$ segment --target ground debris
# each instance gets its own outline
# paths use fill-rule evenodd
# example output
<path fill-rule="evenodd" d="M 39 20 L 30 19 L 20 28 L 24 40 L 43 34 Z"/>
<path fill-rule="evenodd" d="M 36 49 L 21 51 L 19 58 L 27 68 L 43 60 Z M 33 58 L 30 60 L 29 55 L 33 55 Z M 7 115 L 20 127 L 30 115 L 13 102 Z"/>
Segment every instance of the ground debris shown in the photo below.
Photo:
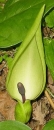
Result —
<path fill-rule="evenodd" d="M 0 121 L 5 120 L 3 119 L 8 120 L 14 120 L 15 118 L 14 117 L 14 113 L 16 102 L 16 101 L 11 98 L 6 91 L 2 91 L 1 93 L 0 91 Z"/>
<path fill-rule="evenodd" d="M 46 122 L 45 117 L 49 114 L 49 110 L 48 110 L 50 106 L 48 103 L 47 98 L 45 97 L 43 98 L 39 101 L 34 102 L 33 105 L 33 112 L 32 116 L 34 116 L 32 118 L 37 121 L 38 121 L 40 125 L 47 123 Z M 34 105 L 35 102 L 35 107 Z M 48 104 L 48 105 L 47 106 L 47 104 Z"/>
<path fill-rule="evenodd" d="M 5 90 L 6 80 L 8 70 L 7 67 L 5 60 L 4 62 L 3 60 L 1 64 L 0 62 L 0 91 L 1 91 Z"/>

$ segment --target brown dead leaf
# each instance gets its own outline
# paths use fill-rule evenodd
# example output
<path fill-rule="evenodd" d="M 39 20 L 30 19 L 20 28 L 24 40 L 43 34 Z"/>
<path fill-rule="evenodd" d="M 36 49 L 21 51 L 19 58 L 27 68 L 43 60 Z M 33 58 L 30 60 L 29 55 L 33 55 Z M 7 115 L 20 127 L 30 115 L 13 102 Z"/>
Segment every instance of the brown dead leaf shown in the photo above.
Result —
<path fill-rule="evenodd" d="M 50 106 L 46 97 L 45 97 L 40 100 L 42 101 L 37 102 L 39 101 L 34 102 L 33 105 L 33 110 L 32 119 L 37 120 L 35 121 L 39 121 L 39 125 L 45 124 L 46 122 L 45 118 L 47 114 L 48 115 L 49 114 L 49 110 L 48 110 Z M 48 104 L 48 105 L 47 106 L 47 104 Z"/>
<path fill-rule="evenodd" d="M 52 77 L 48 71 L 48 84 L 53 84 L 53 80 Z"/>
<path fill-rule="evenodd" d="M 8 70 L 6 64 L 5 60 L 4 62 L 3 60 L 1 64 L 0 62 L 0 91 L 5 90 L 6 78 Z"/>
<path fill-rule="evenodd" d="M 48 76 L 47 74 L 48 78 L 47 86 L 52 92 L 53 94 L 54 92 L 54 82 L 50 73 L 48 69 Z"/>
<path fill-rule="evenodd" d="M 47 86 L 52 94 L 54 94 L 54 85 L 48 84 Z"/>
<path fill-rule="evenodd" d="M 40 102 L 39 106 L 37 102 L 36 110 L 34 111 L 33 112 L 34 117 L 33 118 L 34 120 L 38 120 L 40 124 L 42 124 L 46 121 L 44 121 L 45 113 L 42 113 L 41 108 L 41 102 Z"/>
<path fill-rule="evenodd" d="M 3 117 L 4 119 L 9 120 L 14 120 L 14 113 L 16 102 L 16 101 L 11 98 L 6 91 L 1 91 L 0 94 L 0 116 L 1 114 L 0 118 L 1 118 Z M 0 120 L 1 120 L 2 119 L 0 119 Z"/>

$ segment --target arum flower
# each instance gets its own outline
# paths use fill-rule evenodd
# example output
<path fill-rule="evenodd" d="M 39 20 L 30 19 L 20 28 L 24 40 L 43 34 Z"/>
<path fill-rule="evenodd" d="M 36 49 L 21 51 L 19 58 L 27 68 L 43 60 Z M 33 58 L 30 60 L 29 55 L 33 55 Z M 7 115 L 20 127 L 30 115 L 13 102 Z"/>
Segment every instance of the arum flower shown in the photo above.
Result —
<path fill-rule="evenodd" d="M 30 101 L 35 99 L 41 94 L 44 89 L 46 80 L 46 68 L 44 54 L 43 44 L 42 40 L 41 27 L 41 22 L 45 6 L 44 4 L 40 11 L 34 23 L 28 33 L 25 39 L 19 48 L 19 49 L 14 59 L 10 70 L 7 77 L 6 87 L 8 92 L 11 96 L 13 98 L 17 100 L 18 102 L 15 112 L 16 114 L 16 119 L 21 121 L 25 123 L 28 121 L 31 115 L 32 108 L 31 107 Z M 17 115 L 18 112 L 18 117 Z M 23 109 L 23 113 L 22 111 Z"/>

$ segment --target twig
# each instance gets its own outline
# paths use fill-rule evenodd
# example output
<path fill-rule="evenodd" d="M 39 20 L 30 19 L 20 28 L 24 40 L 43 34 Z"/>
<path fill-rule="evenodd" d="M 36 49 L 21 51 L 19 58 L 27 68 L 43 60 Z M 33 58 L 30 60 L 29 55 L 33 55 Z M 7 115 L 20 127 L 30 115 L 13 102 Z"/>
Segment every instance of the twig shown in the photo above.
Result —
<path fill-rule="evenodd" d="M 54 98 L 54 94 L 48 89 L 50 88 L 46 88 L 46 90 L 51 96 L 52 97 Z"/>
<path fill-rule="evenodd" d="M 46 89 L 45 92 L 44 90 L 45 95 L 49 101 L 53 109 L 54 109 L 54 104 L 50 96 L 47 91 Z"/>

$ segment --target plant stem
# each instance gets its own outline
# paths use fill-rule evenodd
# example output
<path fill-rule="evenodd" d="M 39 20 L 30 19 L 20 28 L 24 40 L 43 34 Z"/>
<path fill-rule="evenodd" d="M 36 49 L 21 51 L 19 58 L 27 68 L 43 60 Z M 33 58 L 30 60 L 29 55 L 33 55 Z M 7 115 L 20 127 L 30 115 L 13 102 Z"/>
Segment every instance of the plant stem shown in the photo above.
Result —
<path fill-rule="evenodd" d="M 48 93 L 47 89 L 44 91 L 45 95 L 49 101 L 53 109 L 54 109 L 54 104 L 49 94 Z"/>
<path fill-rule="evenodd" d="M 46 91 L 54 98 L 54 94 L 47 88 L 46 87 Z"/>

